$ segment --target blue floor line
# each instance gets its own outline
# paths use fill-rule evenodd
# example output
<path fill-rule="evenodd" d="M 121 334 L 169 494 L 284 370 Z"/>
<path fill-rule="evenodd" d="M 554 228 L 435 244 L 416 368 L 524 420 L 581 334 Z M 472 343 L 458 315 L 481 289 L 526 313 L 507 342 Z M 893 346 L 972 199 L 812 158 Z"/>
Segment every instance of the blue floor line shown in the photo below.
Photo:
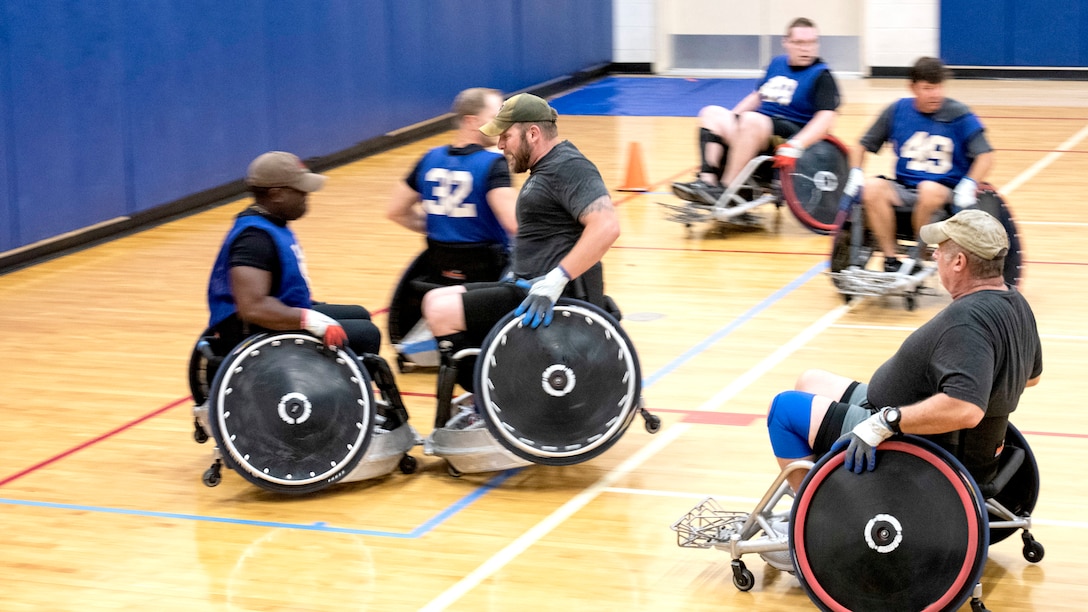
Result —
<path fill-rule="evenodd" d="M 319 522 L 308 524 L 275 522 L 185 514 L 37 501 L 0 498 L 0 504 L 27 506 L 86 512 L 96 512 L 135 516 L 235 524 L 240 525 L 291 529 L 406 539 L 419 538 L 433 530 L 450 518 L 466 508 L 518 472 L 521 468 L 506 471 L 492 478 L 469 494 L 407 533 L 338 527 Z M 649 388 L 659 380 L 716 343 L 827 268 L 828 263 L 823 261 L 771 295 L 745 313 L 688 350 L 649 377 L 644 379 L 643 388 Z"/>

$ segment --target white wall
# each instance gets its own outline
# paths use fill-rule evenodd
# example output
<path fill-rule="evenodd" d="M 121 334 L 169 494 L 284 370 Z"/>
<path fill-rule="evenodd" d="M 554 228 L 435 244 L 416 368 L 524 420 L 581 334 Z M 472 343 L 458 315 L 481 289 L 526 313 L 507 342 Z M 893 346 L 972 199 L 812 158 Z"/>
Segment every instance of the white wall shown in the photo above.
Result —
<path fill-rule="evenodd" d="M 766 38 L 761 59 L 780 52 L 777 41 L 787 23 L 796 16 L 803 15 L 815 20 L 824 36 L 857 37 L 860 42 L 856 68 L 865 73 L 870 66 L 888 67 L 907 67 L 922 55 L 936 56 L 939 52 L 939 0 L 776 0 L 614 0 L 614 63 L 650 63 L 654 72 L 667 72 L 674 69 L 672 54 L 672 36 L 691 34 L 718 35 L 758 35 Z"/>
<path fill-rule="evenodd" d="M 864 26 L 866 34 L 864 49 L 864 55 L 867 66 L 889 67 L 909 67 L 921 56 L 939 56 L 939 0 L 866 0 L 865 22 Z"/>

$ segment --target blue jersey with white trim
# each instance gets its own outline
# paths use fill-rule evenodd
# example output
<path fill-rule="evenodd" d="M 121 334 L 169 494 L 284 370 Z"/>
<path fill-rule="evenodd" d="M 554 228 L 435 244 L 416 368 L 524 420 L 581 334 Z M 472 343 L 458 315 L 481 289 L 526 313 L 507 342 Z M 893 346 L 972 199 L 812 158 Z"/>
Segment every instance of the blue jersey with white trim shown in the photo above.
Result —
<path fill-rule="evenodd" d="M 466 154 L 454 154 L 448 145 L 431 149 L 420 161 L 414 173 L 415 181 L 411 186 L 421 194 L 423 208 L 427 215 L 427 234 L 430 239 L 446 243 L 480 243 L 509 245 L 509 237 L 487 202 L 490 171 L 497 160 L 503 159 L 503 154 L 481 148 Z"/>
<path fill-rule="evenodd" d="M 829 69 L 825 63 L 817 62 L 808 67 L 800 69 L 788 65 L 788 56 L 783 55 L 774 58 L 769 65 L 765 77 L 758 90 L 762 100 L 758 112 L 767 116 L 782 118 L 801 125 L 807 124 L 817 112 L 815 104 L 815 88 L 821 74 Z"/>
<path fill-rule="evenodd" d="M 985 129 L 977 116 L 970 112 L 943 121 L 936 118 L 942 113 L 924 114 L 915 109 L 914 98 L 903 98 L 895 103 L 892 114 L 889 139 L 897 155 L 896 176 L 898 181 L 909 187 L 915 187 L 920 181 L 936 181 L 952 189 L 968 172 L 973 162 L 968 150 L 968 142 Z"/>

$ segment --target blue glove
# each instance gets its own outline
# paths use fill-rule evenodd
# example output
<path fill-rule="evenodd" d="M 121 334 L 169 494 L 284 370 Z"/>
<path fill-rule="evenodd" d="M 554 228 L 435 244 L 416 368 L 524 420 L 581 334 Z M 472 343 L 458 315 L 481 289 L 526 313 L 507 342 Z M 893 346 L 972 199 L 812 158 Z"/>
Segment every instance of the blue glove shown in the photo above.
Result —
<path fill-rule="evenodd" d="M 516 317 L 524 314 L 523 323 L 535 329 L 541 324 L 548 326 L 552 321 L 554 305 L 563 292 L 570 278 L 560 264 L 544 276 L 532 280 L 529 289 L 529 294 L 514 312 Z"/>
<path fill-rule="evenodd" d="M 858 474 L 866 470 L 871 471 L 875 469 L 876 463 L 876 456 L 875 449 L 880 443 L 892 436 L 895 432 L 884 416 L 885 411 L 881 410 L 860 423 L 850 432 L 842 436 L 839 441 L 848 440 L 849 444 L 844 457 L 844 468 Z"/>
<path fill-rule="evenodd" d="M 968 208 L 974 207 L 977 203 L 977 183 L 972 179 L 965 177 L 956 186 L 953 193 L 953 205 L 956 212 Z"/>

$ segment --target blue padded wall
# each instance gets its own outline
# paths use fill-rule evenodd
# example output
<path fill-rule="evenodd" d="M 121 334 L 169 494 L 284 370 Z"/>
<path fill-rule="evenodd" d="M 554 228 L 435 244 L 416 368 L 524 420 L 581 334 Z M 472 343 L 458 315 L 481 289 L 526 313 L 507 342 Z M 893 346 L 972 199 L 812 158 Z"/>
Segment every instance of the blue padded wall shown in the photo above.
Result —
<path fill-rule="evenodd" d="M 330 155 L 387 133 L 446 113 L 456 92 L 470 86 L 491 86 L 510 93 L 611 61 L 611 0 L 324 0 L 317 2 L 286 2 L 270 0 L 54 0 L 2 0 L 0 10 L 0 252 L 125 215 L 137 214 L 240 179 L 249 160 L 265 150 L 285 149 L 306 158 Z"/>
<path fill-rule="evenodd" d="M 1088 67 L 1088 9 L 1083 2 L 1070 2 L 1066 0 L 993 0 L 986 2 L 971 0 L 943 0 L 940 4 L 940 53 L 945 62 L 954 65 L 1043 67 Z"/>

